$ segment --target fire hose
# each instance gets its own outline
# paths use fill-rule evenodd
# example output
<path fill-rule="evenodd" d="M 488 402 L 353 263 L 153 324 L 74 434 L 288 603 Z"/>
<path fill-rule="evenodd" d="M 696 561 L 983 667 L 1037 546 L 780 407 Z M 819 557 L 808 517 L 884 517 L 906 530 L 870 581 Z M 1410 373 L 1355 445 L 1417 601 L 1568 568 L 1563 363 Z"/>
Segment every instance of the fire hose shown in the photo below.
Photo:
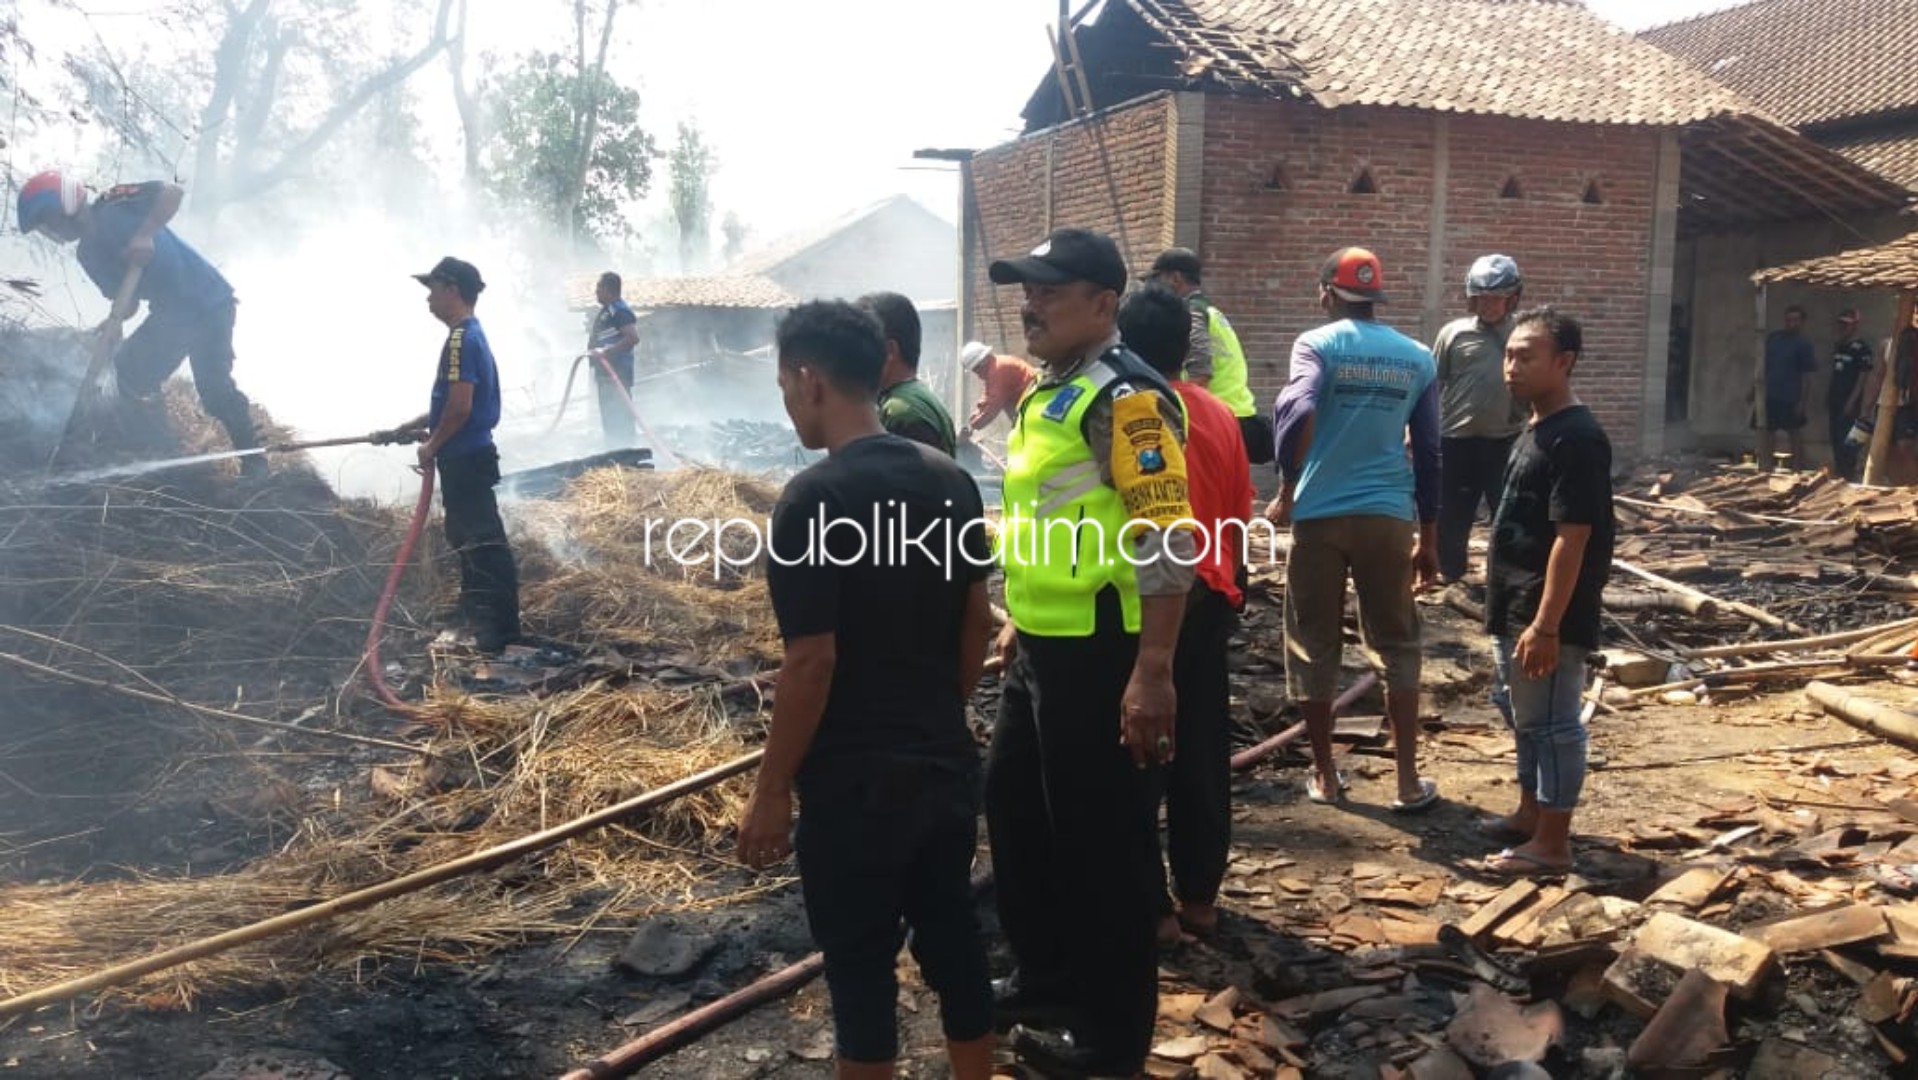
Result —
<path fill-rule="evenodd" d="M 560 1080 L 604 1080 L 632 1075 L 647 1065 L 687 1045 L 764 1004 L 798 991 L 824 971 L 824 954 L 816 953 L 678 1018 L 565 1074 Z M 1282 733 L 1231 757 L 1232 771 L 1245 771 L 1305 734 L 1306 726 L 1302 721 Z M 1376 673 L 1367 672 L 1333 702 L 1334 716 L 1353 705 L 1379 682 Z M 975 898 L 991 885 L 990 871 L 977 875 L 972 882 Z"/>
<path fill-rule="evenodd" d="M 386 619 L 401 579 L 422 533 L 431 508 L 434 486 L 434 470 L 429 467 L 421 470 L 421 486 L 410 523 L 397 553 L 374 611 L 363 652 L 363 665 L 373 692 L 383 705 L 394 712 L 412 719 L 424 718 L 422 710 L 399 699 L 386 682 L 379 652 Z"/>
<path fill-rule="evenodd" d="M 576 378 L 584 361 L 593 358 L 619 391 L 619 398 L 631 414 L 645 437 L 654 449 L 665 452 L 666 456 L 681 461 L 688 460 L 661 441 L 646 423 L 632 396 L 631 387 L 622 381 L 607 358 L 583 352 L 574 358 L 562 396 L 558 412 L 544 434 L 549 436 L 556 431 L 570 402 Z M 632 386 L 707 366 L 712 361 L 702 361 L 665 370 L 634 379 Z"/>

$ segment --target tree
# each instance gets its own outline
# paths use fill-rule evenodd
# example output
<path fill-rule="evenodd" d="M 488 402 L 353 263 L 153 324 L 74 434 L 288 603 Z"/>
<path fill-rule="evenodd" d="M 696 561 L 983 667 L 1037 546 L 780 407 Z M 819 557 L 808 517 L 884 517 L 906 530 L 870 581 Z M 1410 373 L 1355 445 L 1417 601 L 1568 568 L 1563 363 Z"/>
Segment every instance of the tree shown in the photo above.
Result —
<path fill-rule="evenodd" d="M 728 211 L 723 220 L 721 229 L 724 240 L 722 255 L 722 262 L 729 264 L 735 261 L 743 254 L 750 230 L 738 216 L 736 212 Z"/>
<path fill-rule="evenodd" d="M 682 272 L 691 273 L 703 269 L 710 252 L 710 178 L 718 166 L 712 150 L 705 142 L 696 124 L 683 121 L 679 124 L 677 141 L 670 155 L 671 205 L 679 236 L 679 253 Z"/>
<path fill-rule="evenodd" d="M 658 155 L 653 140 L 639 125 L 639 94 L 600 71 L 584 78 L 559 54 L 532 54 L 488 88 L 486 113 L 487 145 L 480 161 L 486 190 L 506 205 L 528 209 L 572 239 L 612 241 L 630 233 L 621 205 L 643 198 L 651 183 L 652 159 Z M 595 117 L 591 125 L 582 122 L 580 105 L 591 100 Z M 581 144 L 591 130 L 591 145 Z"/>
<path fill-rule="evenodd" d="M 358 116 L 400 87 L 445 48 L 453 0 L 397 0 L 391 11 L 394 32 L 369 32 L 367 13 L 353 0 L 185 0 L 174 23 L 182 32 L 157 45 L 150 37 L 132 45 L 147 55 L 139 62 L 121 62 L 97 35 L 93 52 L 70 55 L 65 67 L 86 90 L 92 111 L 138 152 L 172 170 L 190 149 L 193 212 L 213 217 L 226 206 L 257 198 L 327 162 L 322 153 Z M 425 44 L 391 54 L 375 43 L 393 39 L 429 12 L 434 18 Z"/>

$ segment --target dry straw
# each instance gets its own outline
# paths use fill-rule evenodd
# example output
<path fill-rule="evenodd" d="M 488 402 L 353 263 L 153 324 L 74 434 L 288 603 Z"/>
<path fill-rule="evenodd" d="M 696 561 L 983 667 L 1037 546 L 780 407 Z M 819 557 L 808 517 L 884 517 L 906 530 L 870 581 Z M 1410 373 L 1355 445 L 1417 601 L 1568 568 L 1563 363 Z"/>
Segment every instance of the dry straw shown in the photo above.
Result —
<path fill-rule="evenodd" d="M 560 499 L 514 507 L 528 629 L 631 661 L 631 678 L 614 675 L 559 694 L 476 697 L 439 686 L 424 704 L 443 724 L 417 761 L 363 749 L 344 783 L 251 752 L 225 726 L 155 705 L 116 705 L 109 719 L 85 690 L 19 683 L 36 694 L 37 722 L 126 726 L 129 712 L 195 736 L 140 742 L 152 777 L 205 778 L 189 761 L 209 748 L 249 753 L 236 782 L 280 793 L 274 816 L 287 839 L 275 854 L 212 876 L 130 874 L 119 880 L 25 884 L 0 888 L 8 945 L 0 951 L 0 993 L 8 996 L 326 899 L 541 830 L 741 755 L 759 736 L 759 719 L 727 708 L 717 682 L 668 687 L 647 682 L 645 656 L 746 671 L 777 658 L 777 635 L 757 568 L 698 571 L 643 557 L 646 518 L 766 519 L 777 493 L 769 484 L 706 470 L 653 474 L 611 470 L 581 476 Z M 227 482 L 171 480 L 165 485 L 80 494 L 46 512 L 0 509 L 0 527 L 13 529 L 0 564 L 0 609 L 39 612 L 16 623 L 83 648 L 40 646 L 35 658 L 105 679 L 128 679 L 130 670 L 180 696 L 228 706 L 234 664 L 273 662 L 283 672 L 281 695 L 251 711 L 286 718 L 328 702 L 299 699 L 300 688 L 341 682 L 401 524 L 392 511 L 321 498 L 311 487 L 271 504 L 232 505 Z M 471 957 L 540 935 L 568 932 L 678 906 L 723 902 L 729 887 L 716 880 L 745 789 L 737 779 L 529 859 L 150 977 L 114 995 L 153 1007 L 191 1007 L 207 992 L 266 983 L 292 985 L 327 969 L 367 973 L 385 964 Z M 420 623 L 449 586 L 443 570 L 410 573 L 403 605 Z M 334 705 L 333 725 L 391 736 L 383 718 Z M 11 748 L 36 744 L 26 736 L 0 743 L 0 771 Z"/>

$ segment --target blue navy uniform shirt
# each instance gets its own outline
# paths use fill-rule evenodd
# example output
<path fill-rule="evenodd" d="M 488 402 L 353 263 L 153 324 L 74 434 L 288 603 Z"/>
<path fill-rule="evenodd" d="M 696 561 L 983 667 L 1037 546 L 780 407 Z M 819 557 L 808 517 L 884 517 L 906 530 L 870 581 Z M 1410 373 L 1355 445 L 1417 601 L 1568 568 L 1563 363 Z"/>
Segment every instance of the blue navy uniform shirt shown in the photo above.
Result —
<path fill-rule="evenodd" d="M 117 296 L 128 269 L 124 249 L 145 222 L 165 184 L 155 181 L 115 186 L 100 195 L 88 210 L 91 226 L 77 246 L 77 257 L 84 271 L 108 299 Z M 214 310 L 234 302 L 234 290 L 216 268 L 169 228 L 163 227 L 154 235 L 154 252 L 135 294 L 156 312 L 174 311 L 192 313 Z"/>
<path fill-rule="evenodd" d="M 501 415 L 501 398 L 496 363 L 478 319 L 470 317 L 450 331 L 442 350 L 432 391 L 429 415 L 429 430 L 436 430 L 444 410 L 450 387 L 463 381 L 474 385 L 472 411 L 465 425 L 440 450 L 440 456 L 461 456 L 495 447 L 493 433 Z"/>

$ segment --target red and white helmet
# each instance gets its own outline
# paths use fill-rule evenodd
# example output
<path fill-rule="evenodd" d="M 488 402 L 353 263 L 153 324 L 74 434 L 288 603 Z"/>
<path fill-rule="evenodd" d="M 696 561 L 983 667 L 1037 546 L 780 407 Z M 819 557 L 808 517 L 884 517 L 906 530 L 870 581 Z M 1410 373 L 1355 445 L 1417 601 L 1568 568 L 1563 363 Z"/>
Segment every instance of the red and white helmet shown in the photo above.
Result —
<path fill-rule="evenodd" d="M 21 232 L 32 232 L 50 215 L 56 214 L 62 217 L 71 217 L 77 214 L 86 201 L 87 191 L 79 180 L 55 170 L 47 170 L 33 176 L 20 188 L 17 204 L 17 218 Z"/>

